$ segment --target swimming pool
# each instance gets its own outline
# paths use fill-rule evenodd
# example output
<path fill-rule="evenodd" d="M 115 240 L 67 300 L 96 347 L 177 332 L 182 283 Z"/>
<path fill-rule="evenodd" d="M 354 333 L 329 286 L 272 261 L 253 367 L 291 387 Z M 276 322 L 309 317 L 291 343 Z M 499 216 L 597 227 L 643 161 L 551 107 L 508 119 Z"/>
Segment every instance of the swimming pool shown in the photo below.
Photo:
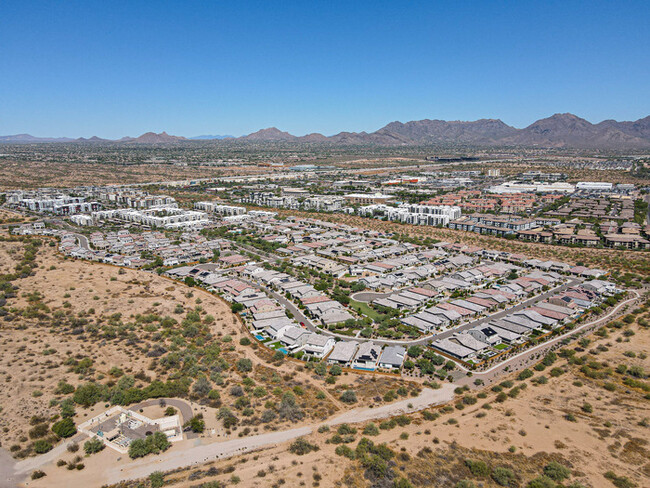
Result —
<path fill-rule="evenodd" d="M 265 339 L 265 337 L 261 335 L 258 334 L 254 336 L 258 341 L 264 341 Z"/>

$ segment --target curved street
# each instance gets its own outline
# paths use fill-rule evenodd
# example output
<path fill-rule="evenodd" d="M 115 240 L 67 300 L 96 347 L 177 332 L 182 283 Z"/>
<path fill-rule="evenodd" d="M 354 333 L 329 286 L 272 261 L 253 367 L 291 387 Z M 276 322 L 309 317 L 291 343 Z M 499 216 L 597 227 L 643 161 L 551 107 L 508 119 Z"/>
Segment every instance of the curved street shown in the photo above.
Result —
<path fill-rule="evenodd" d="M 426 345 L 433 341 L 450 337 L 454 334 L 467 330 L 488 322 L 527 308 L 555 294 L 578 284 L 580 280 L 575 278 L 562 285 L 558 286 L 509 308 L 502 310 L 442 332 L 429 335 L 414 339 L 401 340 L 357 337 L 341 334 L 322 328 L 317 327 L 295 304 L 280 294 L 271 290 L 259 282 L 253 282 L 240 278 L 243 281 L 260 288 L 275 299 L 294 315 L 299 322 L 303 322 L 308 330 L 343 340 L 353 340 L 359 342 L 371 342 L 382 345 L 399 345 L 407 347 L 414 345 Z"/>

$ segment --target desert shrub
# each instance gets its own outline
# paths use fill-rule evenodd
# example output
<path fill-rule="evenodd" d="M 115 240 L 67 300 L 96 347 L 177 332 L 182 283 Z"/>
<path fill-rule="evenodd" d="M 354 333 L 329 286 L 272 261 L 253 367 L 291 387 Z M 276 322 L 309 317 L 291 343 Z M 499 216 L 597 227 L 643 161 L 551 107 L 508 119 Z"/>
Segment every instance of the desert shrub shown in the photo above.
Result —
<path fill-rule="evenodd" d="M 455 488 L 475 488 L 475 484 L 472 481 L 468 480 L 462 480 L 457 483 L 456 482 Z"/>
<path fill-rule="evenodd" d="M 60 380 L 54 393 L 58 395 L 67 395 L 72 393 L 75 391 L 75 387 L 73 385 L 69 384 L 62 380 Z"/>
<path fill-rule="evenodd" d="M 194 384 L 192 389 L 195 396 L 200 397 L 204 397 L 208 395 L 212 389 L 212 386 L 209 380 L 204 376 L 200 376 Z"/>
<path fill-rule="evenodd" d="M 106 388 L 96 383 L 90 382 L 82 385 L 77 388 L 73 396 L 74 402 L 87 408 L 102 400 L 106 395 Z"/>
<path fill-rule="evenodd" d="M 469 395 L 465 395 L 462 400 L 463 404 L 468 405 L 473 405 L 477 403 L 477 398 L 473 396 Z"/>
<path fill-rule="evenodd" d="M 151 488 L 162 488 L 164 485 L 164 473 L 163 473 L 159 471 L 154 471 L 156 472 L 151 473 L 149 477 L 150 484 Z"/>
<path fill-rule="evenodd" d="M 49 441 L 42 439 L 35 441 L 33 445 L 34 452 L 38 454 L 42 454 L 47 452 L 51 450 L 53 446 L 52 445 Z"/>
<path fill-rule="evenodd" d="M 560 482 L 569 477 L 571 473 L 569 469 L 556 461 L 552 461 L 547 465 L 545 466 L 543 471 L 545 476 L 546 476 L 554 481 Z"/>
<path fill-rule="evenodd" d="M 337 455 L 346 457 L 350 459 L 355 459 L 356 456 L 355 451 L 346 445 L 340 445 L 336 447 L 335 452 Z"/>
<path fill-rule="evenodd" d="M 557 488 L 557 483 L 547 476 L 543 475 L 545 476 L 540 476 L 532 480 L 527 484 L 527 488 Z"/>
<path fill-rule="evenodd" d="M 395 481 L 394 482 L 393 486 L 395 487 L 393 488 L 413 488 L 413 484 L 407 479 L 403 477 L 401 477 Z"/>
<path fill-rule="evenodd" d="M 295 396 L 290 392 L 288 392 L 283 395 L 281 403 L 278 409 L 278 412 L 281 419 L 285 420 L 289 420 L 293 422 L 299 421 L 304 417 L 304 413 L 300 407 L 296 402 Z"/>
<path fill-rule="evenodd" d="M 28 431 L 29 438 L 34 439 L 45 437 L 49 432 L 49 427 L 47 423 L 41 423 L 36 425 Z"/>
<path fill-rule="evenodd" d="M 299 455 L 304 455 L 310 452 L 319 450 L 319 447 L 315 445 L 310 443 L 302 437 L 300 437 L 293 442 L 289 447 L 289 451 L 294 454 Z"/>
<path fill-rule="evenodd" d="M 604 474 L 604 477 L 608 479 L 618 488 L 636 488 L 637 485 L 626 477 L 616 475 L 613 471 L 609 471 Z"/>
<path fill-rule="evenodd" d="M 83 448 L 85 453 L 89 455 L 99 452 L 105 448 L 104 444 L 100 439 L 94 438 L 85 442 Z"/>
<path fill-rule="evenodd" d="M 197 414 L 190 419 L 185 425 L 193 431 L 191 432 L 200 433 L 204 432 L 205 428 L 205 422 L 202 414 Z"/>
<path fill-rule="evenodd" d="M 363 433 L 365 435 L 374 436 L 379 435 L 379 430 L 376 424 L 372 423 L 370 423 L 364 428 Z"/>
<path fill-rule="evenodd" d="M 533 376 L 535 374 L 529 369 L 527 368 L 522 371 L 521 371 L 517 377 L 518 380 L 522 381 L 527 379 Z"/>
<path fill-rule="evenodd" d="M 472 474 L 477 477 L 487 477 L 490 473 L 490 469 L 484 461 L 466 459 L 465 462 L 466 465 L 469 469 Z"/>
<path fill-rule="evenodd" d="M 410 424 L 411 420 L 408 416 L 404 415 L 399 415 L 393 419 L 397 425 L 402 426 L 402 427 Z"/>
<path fill-rule="evenodd" d="M 494 481 L 501 486 L 508 486 L 512 484 L 515 480 L 515 476 L 512 470 L 508 468 L 502 467 L 497 467 L 492 470 L 491 476 Z"/>
<path fill-rule="evenodd" d="M 65 418 L 55 423 L 52 427 L 52 431 L 60 437 L 65 438 L 71 437 L 72 435 L 76 434 L 77 430 L 73 420 L 70 418 Z"/>
<path fill-rule="evenodd" d="M 237 361 L 236 366 L 238 371 L 243 372 L 248 372 L 252 371 L 252 362 L 251 360 L 246 358 L 242 358 Z"/>
<path fill-rule="evenodd" d="M 356 393 L 352 390 L 347 390 L 341 395 L 340 399 L 344 402 L 349 404 L 356 403 L 357 401 Z"/>
<path fill-rule="evenodd" d="M 325 363 L 321 362 L 320 362 L 314 367 L 314 371 L 317 375 L 321 376 L 325 376 L 327 373 L 327 367 Z"/>
<path fill-rule="evenodd" d="M 270 409 L 266 409 L 262 414 L 260 419 L 263 423 L 267 423 L 271 422 L 277 418 L 277 414 L 274 411 Z"/>
<path fill-rule="evenodd" d="M 170 443 L 164 433 L 160 432 L 156 432 L 152 435 L 147 436 L 143 439 L 137 439 L 131 442 L 129 449 L 129 456 L 133 459 L 145 456 L 152 453 L 157 454 L 166 450 L 170 447 Z"/>
<path fill-rule="evenodd" d="M 34 480 L 39 479 L 47 475 L 46 474 L 46 473 L 40 470 L 35 470 L 31 475 L 31 479 Z"/>

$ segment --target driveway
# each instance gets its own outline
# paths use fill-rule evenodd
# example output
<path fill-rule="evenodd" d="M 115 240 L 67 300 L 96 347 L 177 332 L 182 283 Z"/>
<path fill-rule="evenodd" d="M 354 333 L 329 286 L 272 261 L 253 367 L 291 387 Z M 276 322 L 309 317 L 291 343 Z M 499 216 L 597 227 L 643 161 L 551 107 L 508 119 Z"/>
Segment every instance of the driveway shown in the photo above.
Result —
<path fill-rule="evenodd" d="M 296 428 L 220 442 L 203 443 L 203 438 L 190 446 L 182 446 L 178 445 L 159 456 L 144 458 L 134 461 L 130 461 L 124 468 L 114 467 L 108 473 L 109 483 L 116 483 L 120 481 L 146 477 L 154 471 L 167 471 L 191 465 L 200 464 L 216 459 L 222 459 L 242 454 L 263 447 L 278 445 L 312 433 L 323 423 L 319 423 Z M 435 390 L 428 388 L 423 389 L 418 397 L 410 398 L 376 408 L 359 408 L 345 412 L 325 423 L 329 425 L 336 425 L 344 423 L 358 423 L 418 411 L 434 405 L 445 403 L 453 399 L 454 395 L 453 391 L 455 386 L 451 384 L 444 384 L 440 389 Z"/>
<path fill-rule="evenodd" d="M 128 407 L 132 410 L 136 410 L 150 406 L 158 405 L 162 399 L 167 406 L 171 406 L 176 408 L 180 411 L 181 419 L 181 425 L 183 425 L 193 417 L 193 413 L 191 405 L 187 401 L 171 398 L 164 398 L 160 399 L 153 399 L 147 400 L 139 404 Z M 199 434 L 191 431 L 187 431 L 184 436 L 188 439 L 194 439 L 199 437 Z"/>

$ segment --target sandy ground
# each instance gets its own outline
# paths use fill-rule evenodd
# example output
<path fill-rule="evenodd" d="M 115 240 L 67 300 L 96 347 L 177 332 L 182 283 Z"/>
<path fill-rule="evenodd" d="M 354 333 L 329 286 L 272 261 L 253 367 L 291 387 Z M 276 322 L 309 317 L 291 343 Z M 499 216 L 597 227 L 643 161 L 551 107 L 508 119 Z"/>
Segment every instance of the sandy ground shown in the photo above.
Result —
<path fill-rule="evenodd" d="M 186 310 L 199 305 L 217 320 L 211 328 L 216 337 L 231 335 L 233 351 L 224 352 L 232 364 L 240 357 L 249 357 L 254 363 L 253 378 L 257 384 L 265 386 L 269 394 L 253 402 L 259 410 L 268 399 L 275 400 L 270 392 L 279 385 L 268 382 L 273 378 L 279 378 L 282 389 L 301 387 L 303 392 L 298 398 L 307 415 L 302 423 L 278 422 L 263 427 L 284 430 L 312 425 L 349 408 L 338 399 L 346 384 L 356 390 L 360 405 L 382 406 L 381 398 L 386 391 L 405 385 L 410 393 L 419 390 L 418 384 L 393 376 L 347 373 L 342 375 L 334 386 L 326 385 L 323 378 L 317 377 L 298 361 L 286 361 L 280 366 L 270 366 L 267 361 L 270 352 L 258 346 L 239 346 L 239 339 L 247 334 L 222 300 L 204 291 L 187 287 L 150 273 L 62 258 L 46 242 L 37 255 L 38 266 L 35 275 L 15 281 L 18 286 L 17 295 L 8 305 L 19 311 L 31 306 L 26 294 L 38 293 L 42 298 L 39 302 L 49 308 L 49 315 L 60 310 L 71 317 L 106 317 L 119 312 L 125 322 L 132 320 L 136 314 L 152 313 L 183 318 L 174 314 L 178 304 Z M 0 393 L 4 399 L 0 404 L 4 409 L 0 420 L 2 448 L 28 444 L 29 419 L 34 415 L 49 418 L 58 413 L 58 407 L 49 402 L 56 397 L 54 390 L 61 379 L 76 386 L 90 378 L 73 372 L 62 362 L 71 357 L 89 356 L 94 359 L 92 377 L 101 381 L 115 365 L 131 375 L 141 372 L 154 379 L 157 373 L 149 369 L 150 360 L 124 341 L 96 341 L 51 327 L 41 325 L 37 318 L 22 319 L 0 323 L 0 344 L 4 351 L 0 358 Z M 194 412 L 204 414 L 208 433 L 199 442 L 240 441 L 239 430 L 226 431 L 216 419 L 217 408 L 194 403 Z M 13 254 L 21 255 L 19 244 L 0 243 L 0 258 L 3 272 L 9 271 L 15 261 Z M 228 406 L 233 400 L 228 393 L 230 386 L 241 381 L 241 376 L 230 374 L 221 390 L 223 402 Z M 102 410 L 103 404 L 86 409 L 77 406 L 75 420 L 79 423 Z M 66 452 L 61 443 L 47 456 L 53 460 L 75 456 Z M 262 435 L 266 430 L 256 426 L 251 428 L 250 435 Z M 84 473 L 92 473 L 93 457 L 87 460 Z M 147 341 L 147 334 L 137 329 L 137 336 Z M 31 469 L 36 466 L 31 459 L 22 466 Z M 325 393 L 325 399 L 315 398 L 318 391 Z M 156 407 L 150 407 L 151 414 L 156 414 Z M 48 483 L 53 483 L 54 477 L 48 477 Z M 68 470 L 55 468 L 69 474 Z"/>
<path fill-rule="evenodd" d="M 84 471 L 71 473 L 54 466 L 41 467 L 49 474 L 41 486 L 41 481 L 33 482 L 29 486 L 65 487 L 72 482 L 81 483 L 85 486 L 99 486 L 99 483 L 115 483 L 127 479 L 135 479 L 145 477 L 154 471 L 169 471 L 184 467 L 239 455 L 265 447 L 272 447 L 312 433 L 322 424 L 311 424 L 296 428 L 219 442 L 202 439 L 177 443 L 168 452 L 156 457 L 149 457 L 134 461 L 116 458 L 112 452 L 105 451 L 90 458 L 93 462 L 98 458 L 103 457 L 102 473 L 95 472 L 90 464 Z M 440 390 L 424 389 L 418 397 L 403 400 L 376 408 L 357 408 L 346 412 L 326 422 L 327 425 L 339 425 L 343 423 L 361 423 L 373 420 L 382 419 L 408 412 L 412 413 L 425 408 L 450 401 L 453 397 L 453 385 L 446 384 Z M 19 465 L 19 469 L 30 471 L 37 467 L 35 460 Z"/>

